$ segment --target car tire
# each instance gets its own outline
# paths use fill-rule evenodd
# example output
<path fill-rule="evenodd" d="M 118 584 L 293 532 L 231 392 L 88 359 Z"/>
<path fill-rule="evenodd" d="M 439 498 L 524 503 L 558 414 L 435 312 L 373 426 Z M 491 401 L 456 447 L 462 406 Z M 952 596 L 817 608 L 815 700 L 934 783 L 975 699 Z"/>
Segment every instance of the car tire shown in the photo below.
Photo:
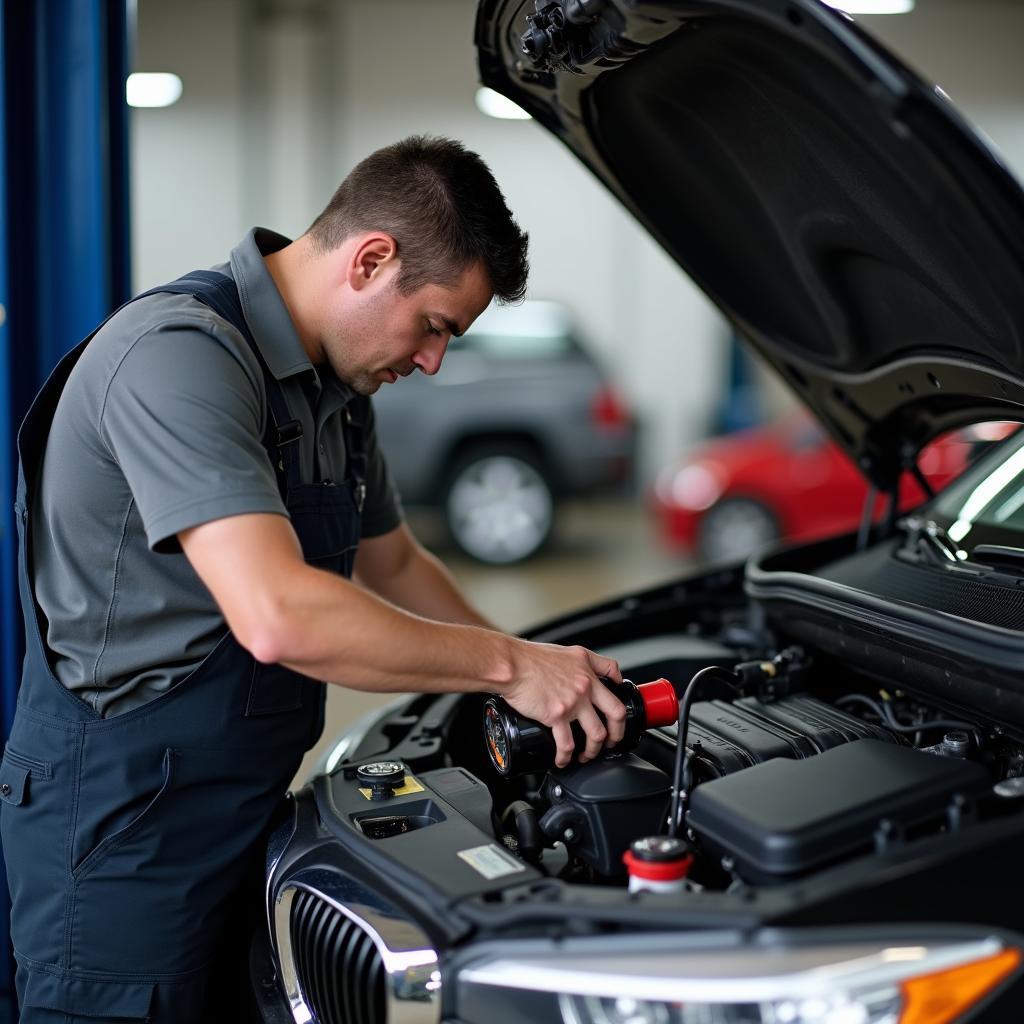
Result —
<path fill-rule="evenodd" d="M 555 504 L 553 488 L 536 454 L 524 445 L 486 445 L 464 452 L 456 460 L 448 474 L 442 500 L 442 507 L 450 536 L 458 548 L 475 560 L 492 565 L 507 565 L 525 560 L 541 549 L 550 536 L 554 521 Z"/>
<path fill-rule="evenodd" d="M 757 500 L 746 498 L 727 498 L 710 507 L 702 517 L 698 531 L 696 553 L 701 562 L 714 563 L 740 561 L 780 537 L 780 528 L 776 517 L 768 507 Z"/>

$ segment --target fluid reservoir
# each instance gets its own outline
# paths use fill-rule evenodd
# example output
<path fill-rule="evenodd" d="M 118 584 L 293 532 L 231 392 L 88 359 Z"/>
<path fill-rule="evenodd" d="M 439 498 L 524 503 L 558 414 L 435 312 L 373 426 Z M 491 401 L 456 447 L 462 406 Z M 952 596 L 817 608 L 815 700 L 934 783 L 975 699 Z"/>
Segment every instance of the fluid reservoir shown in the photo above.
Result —
<path fill-rule="evenodd" d="M 677 838 L 661 835 L 655 835 L 633 841 L 629 849 L 623 856 L 629 875 L 629 889 L 630 893 L 645 890 L 659 892 L 676 892 L 684 889 L 686 877 L 694 858 L 685 842 Z"/>

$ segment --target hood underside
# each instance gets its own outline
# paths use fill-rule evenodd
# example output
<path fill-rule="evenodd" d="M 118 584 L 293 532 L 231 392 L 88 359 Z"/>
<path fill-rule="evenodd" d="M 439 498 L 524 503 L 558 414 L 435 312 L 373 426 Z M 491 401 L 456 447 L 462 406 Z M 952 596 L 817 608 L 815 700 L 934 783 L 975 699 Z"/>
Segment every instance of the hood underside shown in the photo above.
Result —
<path fill-rule="evenodd" d="M 477 37 L 482 81 L 521 105 L 564 142 L 613 191 L 815 413 L 876 486 L 889 489 L 926 443 L 949 428 L 985 419 L 1024 418 L 1024 193 L 988 146 L 960 119 L 940 91 L 924 83 L 844 16 L 813 0 L 660 0 L 483 0 L 478 14 Z"/>

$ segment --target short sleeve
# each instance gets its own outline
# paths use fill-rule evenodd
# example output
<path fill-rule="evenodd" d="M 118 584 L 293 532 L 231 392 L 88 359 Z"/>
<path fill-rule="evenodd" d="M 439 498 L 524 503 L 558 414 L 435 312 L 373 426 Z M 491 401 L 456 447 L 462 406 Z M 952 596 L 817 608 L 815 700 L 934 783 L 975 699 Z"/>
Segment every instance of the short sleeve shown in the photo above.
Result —
<path fill-rule="evenodd" d="M 176 536 L 181 531 L 220 518 L 247 513 L 287 514 L 280 496 L 272 466 L 261 442 L 265 405 L 258 365 L 252 356 L 250 367 L 240 353 L 231 351 L 221 340 L 193 326 L 151 329 L 131 346 L 111 377 L 100 413 L 99 432 L 125 477 L 143 523 L 150 548 L 155 551 L 179 551 Z"/>
<path fill-rule="evenodd" d="M 366 402 L 365 437 L 367 460 L 367 494 L 362 517 L 361 536 L 368 538 L 383 535 L 397 528 L 403 522 L 403 512 L 399 495 L 377 440 L 375 420 L 372 404 L 367 398 Z"/>

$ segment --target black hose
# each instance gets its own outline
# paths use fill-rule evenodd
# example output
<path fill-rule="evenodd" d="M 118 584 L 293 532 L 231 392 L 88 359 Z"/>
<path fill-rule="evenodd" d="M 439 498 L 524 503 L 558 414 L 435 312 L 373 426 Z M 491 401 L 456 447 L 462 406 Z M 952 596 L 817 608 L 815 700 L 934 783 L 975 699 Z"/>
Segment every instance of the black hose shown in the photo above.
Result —
<path fill-rule="evenodd" d="M 524 859 L 535 863 L 540 859 L 544 845 L 544 834 L 540 826 L 536 811 L 527 801 L 519 800 L 510 804 L 503 813 L 500 820 L 503 827 L 511 827 L 515 829 L 520 851 Z"/>
<path fill-rule="evenodd" d="M 885 722 L 887 717 L 880 703 L 866 696 L 858 694 L 852 694 L 839 698 L 835 701 L 836 707 L 842 707 L 846 705 L 855 703 L 864 705 L 871 709 L 881 721 Z"/>
<path fill-rule="evenodd" d="M 939 719 L 925 720 L 914 724 L 906 725 L 899 723 L 892 708 L 887 704 L 882 704 L 863 695 L 851 694 L 835 700 L 836 705 L 840 707 L 850 703 L 860 703 L 872 709 L 887 728 L 900 733 L 914 733 L 934 728 L 955 729 L 961 729 L 976 735 L 976 726 L 970 723 L 948 719 Z"/>
<path fill-rule="evenodd" d="M 735 673 L 719 666 L 709 666 L 697 672 L 692 678 L 687 686 L 679 703 L 679 712 L 677 724 L 675 764 L 674 764 L 671 814 L 669 824 L 669 835 L 675 838 L 682 816 L 685 812 L 690 783 L 689 758 L 686 743 L 690 709 L 697 690 L 703 682 L 712 677 L 734 684 L 738 678 Z"/>

